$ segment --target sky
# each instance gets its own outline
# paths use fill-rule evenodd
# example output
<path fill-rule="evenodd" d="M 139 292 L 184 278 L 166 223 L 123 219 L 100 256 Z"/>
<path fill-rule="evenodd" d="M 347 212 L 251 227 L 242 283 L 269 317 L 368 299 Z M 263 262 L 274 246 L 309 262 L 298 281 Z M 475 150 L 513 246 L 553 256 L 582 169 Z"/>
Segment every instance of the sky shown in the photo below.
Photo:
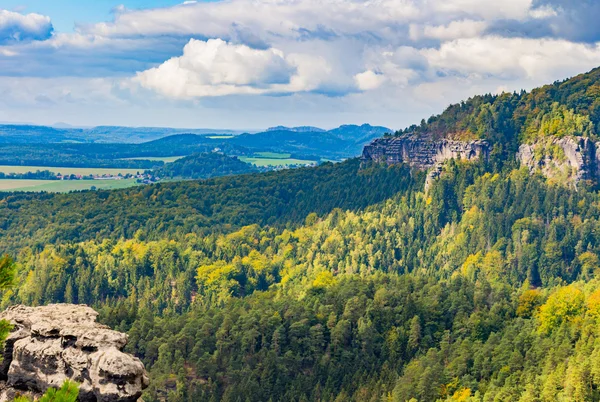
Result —
<path fill-rule="evenodd" d="M 258 129 L 279 125 L 311 125 L 330 128 L 343 124 L 371 123 L 398 130 L 444 110 L 448 105 L 478 94 L 529 89 L 600 67 L 600 0 L 233 0 L 199 1 L 143 0 L 116 1 L 108 0 L 0 0 L 0 122 L 23 122 L 37 124 L 67 123 L 77 126 L 112 125 L 205 128 Z"/>

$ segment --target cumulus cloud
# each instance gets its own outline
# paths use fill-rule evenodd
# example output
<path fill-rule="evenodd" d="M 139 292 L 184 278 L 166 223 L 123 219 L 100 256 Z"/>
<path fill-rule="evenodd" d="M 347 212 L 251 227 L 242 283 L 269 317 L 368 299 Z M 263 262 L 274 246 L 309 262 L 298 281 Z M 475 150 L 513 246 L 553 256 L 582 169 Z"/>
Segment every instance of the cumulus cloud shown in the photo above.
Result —
<path fill-rule="evenodd" d="M 34 13 L 25 15 L 19 13 L 6 10 L 0 10 L 0 44 L 38 40 L 44 40 L 50 38 L 53 32 L 53 27 L 49 17 Z"/>
<path fill-rule="evenodd" d="M 591 46 L 574 43 L 565 40 L 514 38 L 487 37 L 481 38 L 462 39 L 444 43 L 439 48 L 422 50 L 420 53 L 424 55 L 432 68 L 439 72 L 452 73 L 467 76 L 475 74 L 483 78 L 495 76 L 509 80 L 514 79 L 533 78 L 550 80 L 557 76 L 566 76 L 579 69 L 589 69 L 600 65 L 600 45 Z"/>
<path fill-rule="evenodd" d="M 410 30 L 410 38 L 417 41 L 423 38 L 437 39 L 441 41 L 445 41 L 462 38 L 469 38 L 481 36 L 488 26 L 487 21 L 460 20 L 462 21 L 453 21 L 446 25 L 437 25 L 439 26 L 425 25 L 421 26 L 415 25 L 411 25 Z"/>
<path fill-rule="evenodd" d="M 278 49 L 253 49 L 245 45 L 235 45 L 219 39 L 204 41 L 192 39 L 184 48 L 182 56 L 172 58 L 159 66 L 137 74 L 135 80 L 148 89 L 152 89 L 172 98 L 189 98 L 209 96 L 219 96 L 237 94 L 257 94 L 311 91 L 318 89 L 323 79 L 329 74 L 330 70 L 326 62 L 315 58 L 309 55 L 295 54 L 286 55 Z"/>
<path fill-rule="evenodd" d="M 386 79 L 382 74 L 379 74 L 371 70 L 366 71 L 355 75 L 354 78 L 359 89 L 364 91 L 376 89 L 380 87 L 384 83 Z"/>
<path fill-rule="evenodd" d="M 407 110 L 422 110 L 417 121 L 429 113 L 430 109 L 482 91 L 516 90 L 567 77 L 600 65 L 600 29 L 594 18 L 600 14 L 600 2 L 596 0 L 508 0 L 497 2 L 478 0 L 229 0 L 214 2 L 187 2 L 171 7 L 135 10 L 120 7 L 113 9 L 113 21 L 78 26 L 75 33 L 52 33 L 50 20 L 46 17 L 5 12 L 0 13 L 0 57 L 4 66 L 0 76 L 43 78 L 103 79 L 112 82 L 110 86 L 116 98 L 130 97 L 140 104 L 151 98 L 176 106 L 206 104 L 222 108 L 234 105 L 239 109 L 262 104 L 267 114 L 280 105 L 289 105 L 289 110 L 334 111 L 385 110 L 399 116 Z M 52 93 L 41 93 L 58 104 L 68 101 Z"/>

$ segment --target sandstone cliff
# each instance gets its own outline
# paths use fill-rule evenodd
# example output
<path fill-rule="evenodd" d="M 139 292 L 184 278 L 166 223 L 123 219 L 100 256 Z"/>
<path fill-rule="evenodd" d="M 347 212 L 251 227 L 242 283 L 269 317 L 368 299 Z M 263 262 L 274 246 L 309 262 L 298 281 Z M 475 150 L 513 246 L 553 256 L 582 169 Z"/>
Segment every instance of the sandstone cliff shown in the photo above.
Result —
<path fill-rule="evenodd" d="M 12 323 L 14 328 L 7 340 L 0 369 L 0 402 L 12 400 L 17 394 L 24 394 L 38 396 L 50 387 L 60 387 L 65 380 L 70 379 L 80 384 L 80 401 L 99 402 L 133 402 L 139 399 L 143 390 L 149 382 L 142 361 L 122 351 L 127 342 L 127 335 L 112 330 L 96 322 L 97 313 L 87 306 L 62 304 L 35 308 L 22 306 L 14 306 L 0 314 L 0 318 Z"/>
<path fill-rule="evenodd" d="M 441 140 L 435 140 L 414 136 L 401 136 L 399 137 L 385 137 L 374 141 L 364 148 L 362 159 L 391 164 L 400 163 L 406 163 L 414 167 L 421 169 L 427 169 L 445 161 L 451 159 L 475 160 L 481 157 L 488 158 L 490 150 L 489 143 L 480 140 L 467 142 L 443 139 Z"/>
<path fill-rule="evenodd" d="M 549 137 L 532 144 L 524 144 L 520 146 L 517 158 L 521 165 L 528 167 L 531 172 L 538 171 L 550 179 L 566 184 L 576 184 L 582 180 L 598 181 L 600 177 L 600 168 L 598 147 L 600 143 L 595 143 L 587 137 L 566 137 L 561 139 Z"/>
<path fill-rule="evenodd" d="M 575 186 L 582 180 L 600 183 L 600 142 L 595 142 L 586 137 L 545 137 L 532 144 L 522 144 L 516 156 L 521 165 L 528 167 L 531 172 L 539 172 L 551 180 L 558 183 Z M 445 161 L 450 159 L 473 160 L 481 158 L 488 158 L 491 150 L 489 143 L 483 140 L 465 142 L 445 139 L 438 140 L 408 135 L 397 137 L 386 137 L 375 140 L 364 148 L 362 159 L 391 164 L 405 163 L 420 169 L 429 169 L 435 167 L 427 176 L 426 188 L 442 174 L 441 164 Z"/>

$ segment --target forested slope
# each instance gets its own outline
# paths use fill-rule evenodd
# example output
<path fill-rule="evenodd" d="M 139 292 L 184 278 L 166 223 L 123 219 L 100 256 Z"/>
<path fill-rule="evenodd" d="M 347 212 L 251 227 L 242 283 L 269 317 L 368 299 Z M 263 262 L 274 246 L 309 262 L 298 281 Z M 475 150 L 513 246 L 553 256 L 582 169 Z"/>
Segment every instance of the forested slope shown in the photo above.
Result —
<path fill-rule="evenodd" d="M 154 175 L 162 178 L 179 179 L 205 179 L 209 178 L 256 172 L 259 171 L 253 165 L 243 162 L 236 157 L 231 157 L 217 153 L 200 153 L 188 156 L 175 161 L 153 171 Z"/>
<path fill-rule="evenodd" d="M 363 165 L 356 160 L 296 170 L 219 178 L 201 182 L 171 183 L 119 191 L 61 195 L 4 194 L 0 200 L 0 247 L 16 255 L 19 265 L 19 285 L 4 295 L 2 303 L 42 304 L 52 302 L 88 303 L 98 309 L 104 322 L 130 335 L 129 350 L 141 357 L 152 375 L 145 401 L 600 401 L 600 193 L 583 184 L 575 189 L 553 183 L 521 166 L 507 152 L 534 137 L 585 134 L 594 137 L 598 122 L 596 85 L 597 70 L 588 75 L 523 94 L 476 98 L 424 123 L 420 134 L 467 137 L 484 136 L 498 147 L 487 162 L 446 162 L 439 179 L 424 191 L 424 173 L 399 166 Z"/>
<path fill-rule="evenodd" d="M 303 222 L 306 216 L 312 212 L 324 215 L 334 208 L 357 209 L 382 201 L 408 186 L 421 187 L 425 175 L 420 173 L 411 174 L 408 168 L 401 166 L 390 167 L 374 166 L 361 169 L 359 160 L 352 160 L 336 165 L 328 163 L 316 168 L 305 168 L 259 174 L 217 178 L 203 181 L 189 181 L 181 183 L 164 183 L 115 191 L 100 191 L 72 194 L 0 193 L 0 249 L 12 252 L 26 246 L 42 247 L 46 244 L 51 244 L 94 239 L 98 240 L 140 237 L 147 239 L 159 239 L 167 237 L 184 237 L 190 233 L 208 233 L 228 230 L 250 224 L 266 224 L 283 225 Z"/>

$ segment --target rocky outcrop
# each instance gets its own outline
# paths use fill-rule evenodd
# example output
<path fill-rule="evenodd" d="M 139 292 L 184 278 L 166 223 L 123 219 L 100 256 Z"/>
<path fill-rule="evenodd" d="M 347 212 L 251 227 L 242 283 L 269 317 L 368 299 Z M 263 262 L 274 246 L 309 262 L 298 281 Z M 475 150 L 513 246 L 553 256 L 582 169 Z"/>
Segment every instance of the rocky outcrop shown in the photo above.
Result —
<path fill-rule="evenodd" d="M 386 137 L 375 140 L 364 148 L 362 159 L 391 164 L 406 163 L 414 167 L 421 169 L 427 169 L 450 159 L 476 160 L 482 157 L 487 158 L 491 149 L 488 142 L 481 140 L 465 142 L 445 139 L 439 140 L 433 140 L 421 137 L 406 135 L 408 136 L 390 137 Z"/>
<path fill-rule="evenodd" d="M 600 143 L 595 143 L 587 137 L 567 137 L 563 138 L 545 138 L 533 144 L 524 144 L 520 146 L 517 156 L 518 161 L 524 166 L 528 167 L 531 172 L 540 171 L 544 176 L 571 184 L 576 184 L 583 180 L 597 181 L 600 176 L 600 168 L 598 147 Z"/>
<path fill-rule="evenodd" d="M 142 361 L 122 351 L 127 342 L 127 335 L 112 330 L 106 326 L 96 322 L 97 314 L 92 308 L 82 305 L 56 304 L 43 307 L 14 306 L 0 314 L 0 318 L 10 322 L 15 326 L 6 342 L 2 364 L 0 366 L 0 402 L 12 400 L 17 393 L 41 394 L 51 387 L 60 387 L 66 379 L 80 383 L 80 401 L 110 402 L 114 401 L 131 402 L 136 401 L 140 398 L 142 391 L 149 383 Z"/>

